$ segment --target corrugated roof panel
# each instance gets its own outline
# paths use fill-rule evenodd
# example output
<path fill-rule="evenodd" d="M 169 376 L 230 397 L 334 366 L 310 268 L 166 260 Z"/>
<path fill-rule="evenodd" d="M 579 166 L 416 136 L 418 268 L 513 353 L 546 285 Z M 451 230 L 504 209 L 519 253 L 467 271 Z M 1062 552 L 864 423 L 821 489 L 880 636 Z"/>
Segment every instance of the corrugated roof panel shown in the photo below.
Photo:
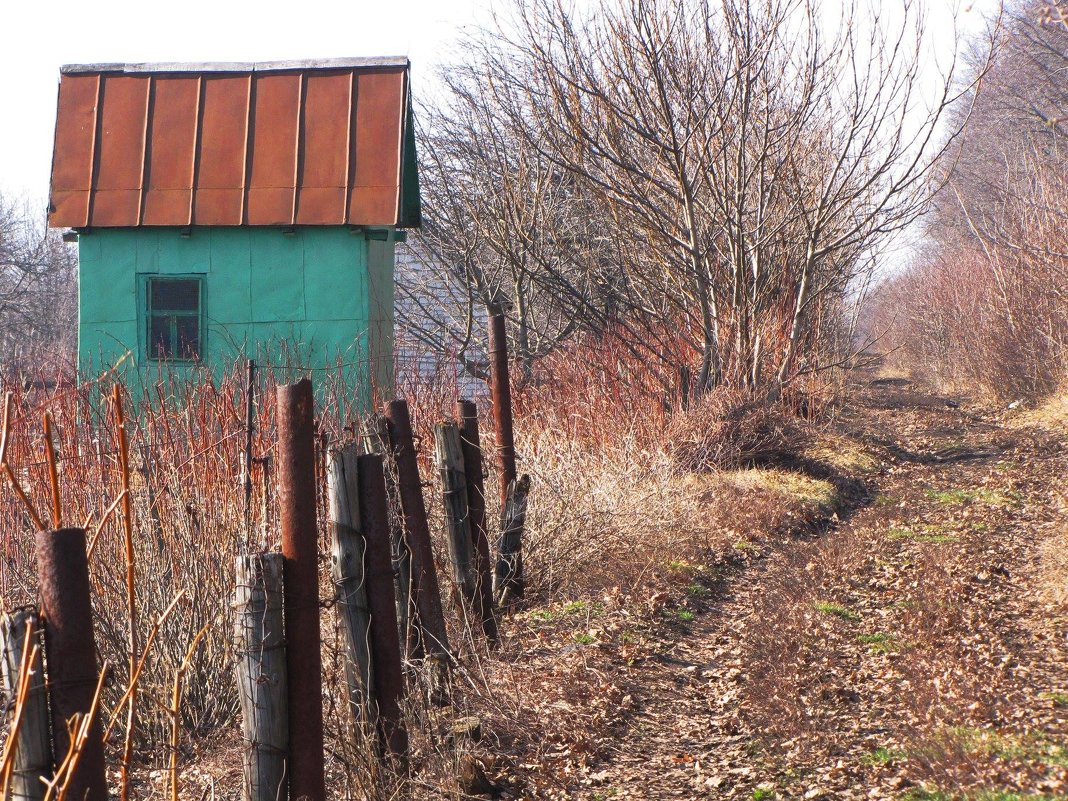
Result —
<path fill-rule="evenodd" d="M 117 76 L 104 82 L 101 94 L 98 149 L 90 210 L 90 226 L 135 226 L 139 224 L 144 164 L 150 82 L 148 76 Z"/>
<path fill-rule="evenodd" d="M 346 220 L 346 196 L 351 146 L 350 134 L 354 75 L 350 72 L 308 73 L 305 84 L 304 110 L 302 124 L 303 148 L 298 179 L 299 189 L 297 200 L 297 224 L 344 224 Z"/>
<path fill-rule="evenodd" d="M 61 81 L 57 109 L 57 118 L 63 124 L 57 124 L 54 147 L 52 178 L 52 197 L 53 215 L 70 221 L 62 224 L 73 226 L 85 226 L 88 221 L 90 191 L 92 186 L 98 96 L 101 79 L 99 75 L 72 75 Z"/>
<path fill-rule="evenodd" d="M 240 225 L 243 220 L 247 133 L 251 75 L 213 76 L 203 77 L 203 94 L 193 210 L 193 223 L 200 225 Z"/>
<path fill-rule="evenodd" d="M 193 76 L 162 76 L 153 78 L 152 110 L 149 135 L 148 158 L 144 204 L 141 223 L 145 225 L 185 225 L 191 222 L 193 186 L 197 127 L 200 98 L 200 78 Z"/>
<path fill-rule="evenodd" d="M 256 75 L 253 79 L 253 121 L 249 145 L 251 166 L 247 193 L 246 220 L 249 225 L 287 225 L 293 223 L 296 191 L 298 136 L 302 87 L 302 75 L 290 73 Z"/>
<path fill-rule="evenodd" d="M 359 74 L 356 95 L 355 145 L 355 166 L 349 204 L 349 222 L 355 225 L 357 220 L 366 220 L 368 224 L 390 224 L 397 219 L 399 202 L 400 178 L 400 148 L 396 144 L 401 138 L 405 91 L 405 72 L 368 72 Z"/>
<path fill-rule="evenodd" d="M 410 122 L 406 59 L 349 59 L 328 61 L 214 65 L 75 65 L 62 68 L 53 166 L 50 225 L 70 227 L 160 225 L 418 225 L 418 191 L 416 182 L 402 182 L 402 164 L 414 164 L 414 139 L 404 129 Z M 411 198 L 401 199 L 409 183 Z"/>

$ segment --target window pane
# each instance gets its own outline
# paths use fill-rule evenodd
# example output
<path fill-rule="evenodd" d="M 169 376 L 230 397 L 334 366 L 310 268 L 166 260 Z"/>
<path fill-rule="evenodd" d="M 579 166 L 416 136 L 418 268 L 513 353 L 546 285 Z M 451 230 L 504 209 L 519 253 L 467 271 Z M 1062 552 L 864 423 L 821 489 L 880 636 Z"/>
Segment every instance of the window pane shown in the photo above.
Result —
<path fill-rule="evenodd" d="M 171 316 L 151 316 L 149 326 L 149 351 L 153 359 L 165 359 L 173 356 L 170 340 L 170 332 Z"/>
<path fill-rule="evenodd" d="M 199 279 L 152 279 L 150 283 L 151 307 L 153 311 L 199 311 Z"/>
<path fill-rule="evenodd" d="M 177 329 L 177 354 L 179 358 L 193 360 L 200 358 L 199 323 L 199 316 L 193 316 L 179 316 L 175 318 Z"/>

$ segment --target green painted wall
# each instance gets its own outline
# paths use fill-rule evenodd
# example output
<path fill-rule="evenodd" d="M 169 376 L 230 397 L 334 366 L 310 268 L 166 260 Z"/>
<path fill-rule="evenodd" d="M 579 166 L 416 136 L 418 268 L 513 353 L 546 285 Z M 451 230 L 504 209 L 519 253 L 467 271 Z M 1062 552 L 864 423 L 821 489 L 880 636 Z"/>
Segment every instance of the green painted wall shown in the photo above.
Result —
<path fill-rule="evenodd" d="M 203 277 L 204 349 L 202 365 L 218 375 L 233 367 L 237 360 L 252 356 L 260 365 L 290 368 L 293 376 L 308 368 L 322 370 L 342 364 L 346 378 L 366 385 L 372 375 L 381 387 L 392 384 L 394 232 L 377 230 L 373 235 L 387 239 L 369 239 L 363 231 L 340 227 L 296 228 L 288 235 L 278 228 L 194 227 L 186 238 L 175 228 L 94 229 L 80 235 L 79 358 L 83 372 L 92 374 L 112 367 L 126 355 L 121 368 L 128 382 L 157 381 L 161 369 L 178 377 L 196 372 L 198 365 L 176 362 L 161 364 L 148 358 L 145 285 L 148 275 L 194 275 Z"/>

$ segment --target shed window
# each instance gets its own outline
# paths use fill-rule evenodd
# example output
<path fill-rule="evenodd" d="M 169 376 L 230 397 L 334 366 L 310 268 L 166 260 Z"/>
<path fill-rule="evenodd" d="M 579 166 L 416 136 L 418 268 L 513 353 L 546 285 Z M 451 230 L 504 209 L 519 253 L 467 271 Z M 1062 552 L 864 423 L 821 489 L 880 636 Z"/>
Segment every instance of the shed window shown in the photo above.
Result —
<path fill-rule="evenodd" d="M 176 360 L 189 361 L 198 360 L 203 352 L 202 317 L 203 280 L 197 277 L 167 278 L 149 278 L 146 283 L 147 335 L 149 357 L 154 360 Z"/>

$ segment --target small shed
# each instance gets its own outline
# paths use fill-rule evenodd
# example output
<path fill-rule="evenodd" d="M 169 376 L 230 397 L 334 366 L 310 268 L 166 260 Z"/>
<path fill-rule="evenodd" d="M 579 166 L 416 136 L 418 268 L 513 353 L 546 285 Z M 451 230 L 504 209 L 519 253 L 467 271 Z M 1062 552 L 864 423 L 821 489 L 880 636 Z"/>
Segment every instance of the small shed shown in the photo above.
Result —
<path fill-rule="evenodd" d="M 104 370 L 121 361 L 138 372 L 189 374 L 204 366 L 219 375 L 244 357 L 297 370 L 343 367 L 383 389 L 392 383 L 394 246 L 421 218 L 407 58 L 354 59 L 206 64 L 105 64 L 65 66 L 61 69 L 48 224 L 76 232 L 79 252 L 79 362 L 83 370 Z"/>

